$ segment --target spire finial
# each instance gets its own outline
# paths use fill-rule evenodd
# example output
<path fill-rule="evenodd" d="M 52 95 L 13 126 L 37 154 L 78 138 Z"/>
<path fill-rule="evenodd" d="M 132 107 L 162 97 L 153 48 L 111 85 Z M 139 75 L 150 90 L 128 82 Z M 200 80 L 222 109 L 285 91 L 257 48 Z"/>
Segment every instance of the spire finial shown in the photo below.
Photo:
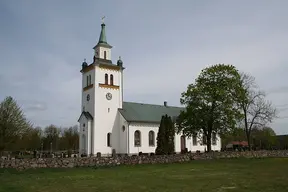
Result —
<path fill-rule="evenodd" d="M 104 22 L 105 16 L 103 16 L 102 18 L 101 16 L 102 24 L 104 24 Z"/>
<path fill-rule="evenodd" d="M 84 58 L 84 62 L 86 62 L 86 58 Z"/>
<path fill-rule="evenodd" d="M 119 56 L 119 60 L 121 60 L 121 56 Z"/>

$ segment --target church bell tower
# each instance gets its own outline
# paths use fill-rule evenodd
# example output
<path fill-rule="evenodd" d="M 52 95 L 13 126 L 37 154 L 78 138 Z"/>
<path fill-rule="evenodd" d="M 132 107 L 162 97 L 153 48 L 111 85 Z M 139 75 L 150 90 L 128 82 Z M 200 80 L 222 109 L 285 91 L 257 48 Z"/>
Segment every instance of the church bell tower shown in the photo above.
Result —
<path fill-rule="evenodd" d="M 124 71 L 123 63 L 120 57 L 116 64 L 113 64 L 111 54 L 112 46 L 107 42 L 106 33 L 106 26 L 102 17 L 101 31 L 99 39 L 97 44 L 93 47 L 94 51 L 93 62 L 89 66 L 86 62 L 83 62 L 81 71 L 82 75 L 82 105 L 81 103 L 82 112 L 78 121 L 80 125 L 79 148 L 79 153 L 82 154 L 94 155 L 99 152 L 102 154 L 111 154 L 113 149 L 118 150 L 119 142 L 119 124 L 117 123 L 119 120 L 119 114 L 118 109 L 122 108 L 123 96 L 123 69 Z"/>

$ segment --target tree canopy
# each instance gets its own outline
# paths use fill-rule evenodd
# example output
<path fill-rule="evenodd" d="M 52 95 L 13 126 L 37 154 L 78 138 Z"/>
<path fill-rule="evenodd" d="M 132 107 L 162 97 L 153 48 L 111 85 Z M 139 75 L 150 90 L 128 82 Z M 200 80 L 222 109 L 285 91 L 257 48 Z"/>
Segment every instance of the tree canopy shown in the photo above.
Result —
<path fill-rule="evenodd" d="M 174 144 L 175 131 L 174 124 L 172 121 L 171 117 L 166 114 L 167 115 L 162 116 L 161 121 L 158 132 L 157 137 L 157 146 L 155 152 L 158 155 L 162 155 L 173 154 L 175 149 Z"/>
<path fill-rule="evenodd" d="M 180 100 L 181 104 L 185 105 L 186 109 L 181 112 L 177 120 L 177 133 L 181 132 L 185 135 L 191 137 L 194 133 L 199 133 L 205 136 L 207 140 L 207 151 L 211 151 L 211 141 L 212 133 L 224 133 L 234 128 L 238 120 L 241 116 L 234 99 L 233 95 L 239 91 L 239 86 L 240 76 L 236 68 L 232 65 L 219 64 L 203 69 L 194 84 L 188 85 L 187 91 L 183 92 Z"/>
<path fill-rule="evenodd" d="M 6 150 L 10 146 L 14 144 L 23 135 L 28 132 L 31 127 L 32 127 L 31 123 L 27 120 L 23 112 L 16 102 L 13 98 L 9 96 L 4 99 L 0 104 L 0 151 Z"/>

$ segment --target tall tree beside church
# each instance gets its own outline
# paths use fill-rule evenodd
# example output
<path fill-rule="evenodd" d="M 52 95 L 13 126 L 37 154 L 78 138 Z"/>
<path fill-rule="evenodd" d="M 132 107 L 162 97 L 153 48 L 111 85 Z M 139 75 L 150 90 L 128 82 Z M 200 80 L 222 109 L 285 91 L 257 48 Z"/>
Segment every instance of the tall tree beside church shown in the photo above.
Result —
<path fill-rule="evenodd" d="M 14 144 L 18 140 L 31 128 L 31 124 L 30 123 L 26 118 L 22 110 L 18 105 L 16 101 L 10 96 L 7 96 L 0 104 L 0 152 L 6 149 L 10 146 Z"/>
<path fill-rule="evenodd" d="M 171 117 L 166 115 L 165 118 L 166 116 L 166 122 L 165 120 L 166 126 L 165 125 L 166 131 L 167 148 L 167 154 L 173 154 L 175 150 L 174 142 L 175 132 L 174 123 L 172 121 Z"/>
<path fill-rule="evenodd" d="M 194 84 L 190 84 L 185 92 L 182 93 L 180 101 L 182 105 L 186 105 L 186 109 L 182 111 L 177 119 L 177 133 L 183 132 L 183 134 L 189 137 L 193 136 L 193 134 L 198 133 L 203 134 L 207 140 L 207 152 L 211 151 L 211 143 L 212 133 L 222 134 L 234 129 L 241 116 L 241 114 L 235 100 L 231 95 L 237 93 L 239 90 L 240 75 L 235 67 L 231 65 L 219 64 L 203 69 Z"/>
<path fill-rule="evenodd" d="M 239 92 L 233 96 L 237 98 L 240 108 L 243 114 L 244 129 L 246 134 L 248 145 L 251 150 L 251 132 L 254 126 L 260 126 L 264 127 L 268 123 L 272 122 L 272 121 L 276 116 L 276 110 L 269 101 L 265 100 L 265 92 L 259 91 L 257 86 L 255 82 L 255 78 L 254 77 L 244 73 L 241 73 L 240 88 L 241 86 L 240 92 Z"/>
<path fill-rule="evenodd" d="M 161 155 L 165 154 L 165 151 L 167 151 L 166 147 L 167 149 L 165 134 L 165 116 L 162 116 L 160 124 L 157 135 L 157 146 L 155 151 L 156 155 Z"/>
<path fill-rule="evenodd" d="M 166 114 L 167 115 L 162 116 L 160 125 L 157 136 L 157 143 L 156 154 L 158 155 L 162 155 L 173 154 L 174 152 L 174 144 L 175 130 L 174 125 L 172 121 L 171 117 Z"/>

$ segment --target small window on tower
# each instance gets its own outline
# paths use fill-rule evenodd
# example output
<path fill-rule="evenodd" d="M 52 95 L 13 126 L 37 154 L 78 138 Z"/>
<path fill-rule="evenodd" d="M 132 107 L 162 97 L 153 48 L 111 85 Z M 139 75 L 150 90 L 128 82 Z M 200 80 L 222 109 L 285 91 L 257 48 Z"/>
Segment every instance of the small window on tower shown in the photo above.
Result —
<path fill-rule="evenodd" d="M 86 80 L 86 86 L 90 85 L 89 84 L 89 77 L 87 75 Z"/>
<path fill-rule="evenodd" d="M 108 74 L 105 74 L 105 84 L 108 84 Z"/>
<path fill-rule="evenodd" d="M 91 75 L 89 75 L 89 85 L 93 84 L 92 83 L 91 79 Z"/>
<path fill-rule="evenodd" d="M 106 61 L 107 54 L 105 50 L 104 53 L 104 58 Z"/>
<path fill-rule="evenodd" d="M 113 75 L 111 73 L 110 78 L 110 85 L 113 85 Z"/>

